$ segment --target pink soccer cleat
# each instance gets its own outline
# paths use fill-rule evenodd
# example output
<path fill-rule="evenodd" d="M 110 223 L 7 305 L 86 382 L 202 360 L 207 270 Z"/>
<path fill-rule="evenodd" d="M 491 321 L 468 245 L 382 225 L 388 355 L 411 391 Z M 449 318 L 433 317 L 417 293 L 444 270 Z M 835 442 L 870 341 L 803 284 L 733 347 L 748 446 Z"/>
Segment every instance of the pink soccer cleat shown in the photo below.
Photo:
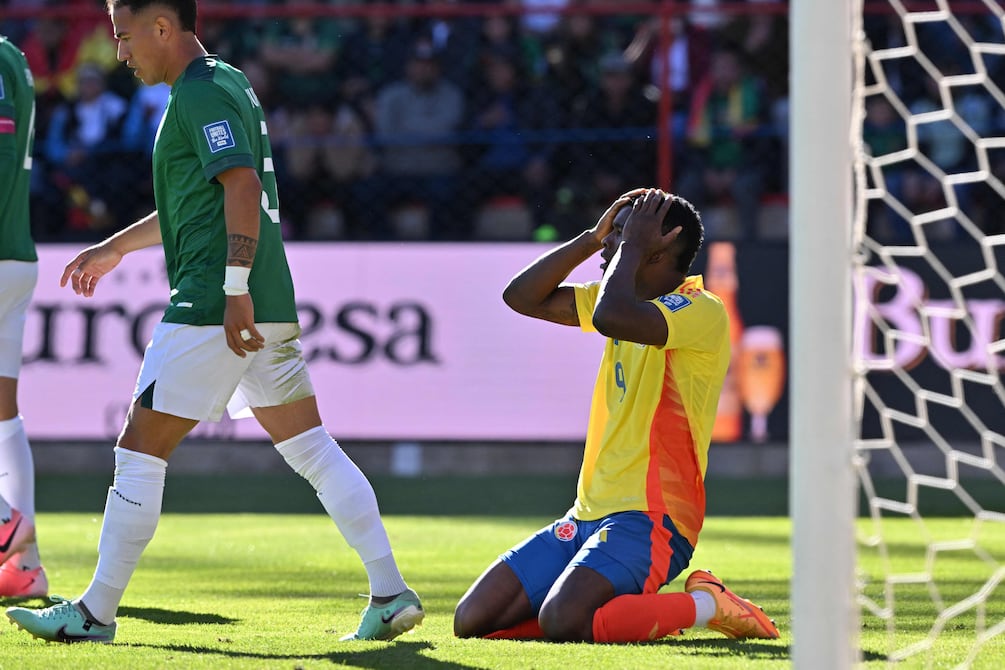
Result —
<path fill-rule="evenodd" d="M 23 569 L 20 564 L 20 556 L 16 556 L 0 565 L 0 597 L 7 598 L 23 598 L 46 597 L 48 593 L 48 583 L 44 567 L 40 566 L 32 569 Z"/>
<path fill-rule="evenodd" d="M 27 519 L 16 509 L 11 509 L 11 517 L 0 525 L 0 564 L 4 563 L 10 558 L 24 549 L 26 545 L 33 541 L 35 536 L 34 524 Z"/>

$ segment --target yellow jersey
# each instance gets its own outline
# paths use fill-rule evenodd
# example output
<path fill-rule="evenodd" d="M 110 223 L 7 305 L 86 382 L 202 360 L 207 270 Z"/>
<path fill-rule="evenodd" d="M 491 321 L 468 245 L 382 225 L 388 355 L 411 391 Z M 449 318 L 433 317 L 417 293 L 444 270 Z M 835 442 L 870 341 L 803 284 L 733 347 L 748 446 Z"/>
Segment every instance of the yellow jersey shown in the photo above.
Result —
<path fill-rule="evenodd" d="M 689 276 L 676 290 L 651 301 L 665 317 L 669 334 L 664 347 L 607 339 L 594 389 L 583 460 L 573 512 L 578 519 L 595 520 L 622 510 L 667 513 L 683 536 L 695 547 L 705 514 L 704 477 L 711 434 L 721 389 L 730 359 L 729 320 L 721 299 L 704 289 L 701 275 Z M 578 316 L 583 331 L 596 332 L 591 319 L 601 283 L 574 284 Z"/>

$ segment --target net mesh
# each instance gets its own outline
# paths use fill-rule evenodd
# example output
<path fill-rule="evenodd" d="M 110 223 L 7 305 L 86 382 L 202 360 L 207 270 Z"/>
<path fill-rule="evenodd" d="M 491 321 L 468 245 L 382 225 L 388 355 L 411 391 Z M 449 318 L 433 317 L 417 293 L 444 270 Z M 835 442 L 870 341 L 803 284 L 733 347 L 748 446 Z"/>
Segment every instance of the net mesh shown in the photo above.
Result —
<path fill-rule="evenodd" d="M 859 524 L 858 585 L 864 631 L 881 631 L 885 648 L 870 651 L 892 662 L 910 659 L 931 667 L 947 659 L 960 668 L 987 661 L 989 641 L 1005 631 L 1005 523 L 1005 393 L 999 373 L 1005 364 L 1002 323 L 1005 312 L 1005 282 L 1001 270 L 1005 254 L 1005 92 L 1005 12 L 997 2 L 911 2 L 862 2 L 855 46 L 854 118 L 856 131 L 854 247 L 854 405 L 857 424 L 856 465 L 860 478 L 864 519 Z M 946 629 L 965 632 L 966 646 L 948 648 Z"/>

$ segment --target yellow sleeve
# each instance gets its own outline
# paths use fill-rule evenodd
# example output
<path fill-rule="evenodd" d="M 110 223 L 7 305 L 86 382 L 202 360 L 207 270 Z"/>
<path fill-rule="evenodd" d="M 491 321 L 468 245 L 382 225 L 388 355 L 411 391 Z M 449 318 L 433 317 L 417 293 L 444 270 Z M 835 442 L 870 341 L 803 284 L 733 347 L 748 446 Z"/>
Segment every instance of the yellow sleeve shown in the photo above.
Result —
<path fill-rule="evenodd" d="M 585 332 L 598 332 L 593 325 L 593 314 L 599 293 L 600 285 L 600 281 L 581 284 L 574 284 L 577 312 L 579 319 L 581 329 Z"/>
<path fill-rule="evenodd" d="M 721 302 L 707 293 L 685 295 L 678 293 L 671 293 L 650 301 L 660 309 L 666 320 L 668 328 L 668 338 L 664 349 L 691 349 L 701 351 L 717 351 L 721 344 L 721 337 L 728 337 L 728 321 L 725 309 Z"/>

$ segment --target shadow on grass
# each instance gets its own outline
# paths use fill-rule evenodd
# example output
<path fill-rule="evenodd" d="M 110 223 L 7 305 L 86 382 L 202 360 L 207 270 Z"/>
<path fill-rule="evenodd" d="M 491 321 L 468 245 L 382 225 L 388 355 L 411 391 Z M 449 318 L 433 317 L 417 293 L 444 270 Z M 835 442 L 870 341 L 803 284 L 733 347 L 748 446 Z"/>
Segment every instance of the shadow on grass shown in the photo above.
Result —
<path fill-rule="evenodd" d="M 329 661 L 340 666 L 363 668 L 406 668 L 420 670 L 473 670 L 479 667 L 430 658 L 421 653 L 436 648 L 431 642 L 393 642 L 386 645 L 364 649 L 344 650 L 318 654 L 276 654 L 241 651 L 232 651 L 220 648 L 180 645 L 163 645 L 129 644 L 132 648 L 142 648 L 180 653 L 192 653 L 202 655 L 213 655 L 238 659 L 256 659 L 262 661 L 293 661 L 304 660 Z"/>
<path fill-rule="evenodd" d="M 144 620 L 154 623 L 175 625 L 196 624 L 216 624 L 221 625 L 237 623 L 241 620 L 210 613 L 202 613 L 171 610 L 147 607 L 129 607 L 123 606 L 118 609 L 118 615 Z"/>
<path fill-rule="evenodd" d="M 742 657 L 751 659 L 774 660 L 789 660 L 791 655 L 789 645 L 781 646 L 776 642 L 748 639 L 744 640 L 709 638 L 691 639 L 682 638 L 667 638 L 649 644 L 679 648 L 686 647 L 693 649 L 695 656 L 706 657 L 722 657 L 735 658 Z"/>

